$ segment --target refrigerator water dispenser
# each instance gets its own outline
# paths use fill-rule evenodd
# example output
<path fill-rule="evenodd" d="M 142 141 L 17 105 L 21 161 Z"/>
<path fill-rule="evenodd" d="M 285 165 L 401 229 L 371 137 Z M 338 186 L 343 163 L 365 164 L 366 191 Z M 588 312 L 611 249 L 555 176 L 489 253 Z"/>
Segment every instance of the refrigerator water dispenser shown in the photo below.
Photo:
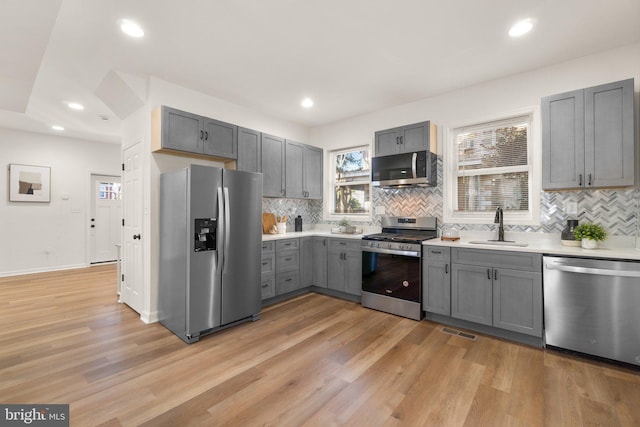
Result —
<path fill-rule="evenodd" d="M 195 227 L 194 251 L 198 252 L 216 250 L 216 236 L 217 220 L 214 218 L 195 218 Z"/>

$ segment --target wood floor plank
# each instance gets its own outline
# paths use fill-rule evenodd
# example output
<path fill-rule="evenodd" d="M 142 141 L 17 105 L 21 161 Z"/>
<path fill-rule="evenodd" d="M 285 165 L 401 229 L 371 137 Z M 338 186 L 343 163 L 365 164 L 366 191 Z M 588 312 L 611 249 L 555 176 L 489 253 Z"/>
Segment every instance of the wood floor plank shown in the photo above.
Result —
<path fill-rule="evenodd" d="M 475 341 L 441 332 L 441 325 L 426 321 L 418 322 L 363 308 L 359 304 L 320 294 L 307 294 L 264 308 L 259 321 L 247 323 L 203 338 L 189 346 L 159 324 L 144 324 L 133 310 L 117 302 L 115 265 L 103 265 L 82 269 L 0 278 L 0 376 L 0 403 L 69 403 L 73 426 L 264 426 L 503 426 L 640 425 L 640 370 L 553 351 L 547 351 L 479 335 Z"/>

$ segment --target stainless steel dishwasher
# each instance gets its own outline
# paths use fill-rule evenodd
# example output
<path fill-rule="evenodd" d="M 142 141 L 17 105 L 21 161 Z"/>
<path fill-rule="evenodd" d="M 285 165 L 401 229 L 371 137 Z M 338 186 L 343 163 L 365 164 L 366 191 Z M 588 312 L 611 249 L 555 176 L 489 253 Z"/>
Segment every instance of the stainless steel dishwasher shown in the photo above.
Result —
<path fill-rule="evenodd" d="M 640 366 L 640 262 L 544 256 L 543 260 L 545 341 L 546 345 L 567 349 Z"/>

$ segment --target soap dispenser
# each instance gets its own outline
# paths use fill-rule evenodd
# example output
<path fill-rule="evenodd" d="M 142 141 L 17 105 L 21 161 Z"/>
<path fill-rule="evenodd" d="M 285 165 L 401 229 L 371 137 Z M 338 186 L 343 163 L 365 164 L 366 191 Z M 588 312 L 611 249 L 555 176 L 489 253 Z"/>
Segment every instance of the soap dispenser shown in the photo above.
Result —
<path fill-rule="evenodd" d="M 301 232 L 302 230 L 302 219 L 300 215 L 298 215 L 295 219 L 295 231 L 297 232 Z"/>

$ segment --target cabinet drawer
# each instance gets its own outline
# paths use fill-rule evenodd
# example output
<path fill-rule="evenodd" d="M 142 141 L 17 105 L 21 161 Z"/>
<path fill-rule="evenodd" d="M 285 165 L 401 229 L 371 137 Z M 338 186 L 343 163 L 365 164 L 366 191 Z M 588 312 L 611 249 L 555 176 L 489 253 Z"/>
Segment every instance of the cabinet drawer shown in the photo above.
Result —
<path fill-rule="evenodd" d="M 280 295 L 297 289 L 299 288 L 299 278 L 298 271 L 287 273 L 277 275 L 275 287 L 276 295 Z"/>
<path fill-rule="evenodd" d="M 348 250 L 356 250 L 361 251 L 361 240 L 341 239 L 329 239 L 329 249 Z"/>
<path fill-rule="evenodd" d="M 261 297 L 263 300 L 275 296 L 275 279 L 274 275 L 270 275 L 267 277 L 263 277 L 261 281 Z"/>
<path fill-rule="evenodd" d="M 451 249 L 447 247 L 433 246 L 423 246 L 422 255 L 423 259 L 427 259 L 430 261 L 450 261 L 450 255 Z"/>
<path fill-rule="evenodd" d="M 279 252 L 276 259 L 276 272 L 279 273 L 288 271 L 299 270 L 299 251 L 286 251 L 281 254 Z"/>
<path fill-rule="evenodd" d="M 541 254 L 533 253 L 513 252 L 497 250 L 484 250 L 460 248 L 453 248 L 451 254 L 451 262 L 455 263 L 488 267 L 492 267 L 507 268 L 526 271 L 541 272 L 542 268 L 542 261 Z"/>
<path fill-rule="evenodd" d="M 284 250 L 297 250 L 299 247 L 299 241 L 296 237 L 295 239 L 288 239 L 280 240 L 276 241 L 276 249 L 278 252 Z"/>
<path fill-rule="evenodd" d="M 264 254 L 273 253 L 275 250 L 275 246 L 274 241 L 269 241 L 265 242 L 262 242 L 262 254 Z"/>
<path fill-rule="evenodd" d="M 271 275 L 275 273 L 275 254 L 268 254 L 262 256 L 261 265 L 261 273 L 263 276 L 266 275 Z"/>

